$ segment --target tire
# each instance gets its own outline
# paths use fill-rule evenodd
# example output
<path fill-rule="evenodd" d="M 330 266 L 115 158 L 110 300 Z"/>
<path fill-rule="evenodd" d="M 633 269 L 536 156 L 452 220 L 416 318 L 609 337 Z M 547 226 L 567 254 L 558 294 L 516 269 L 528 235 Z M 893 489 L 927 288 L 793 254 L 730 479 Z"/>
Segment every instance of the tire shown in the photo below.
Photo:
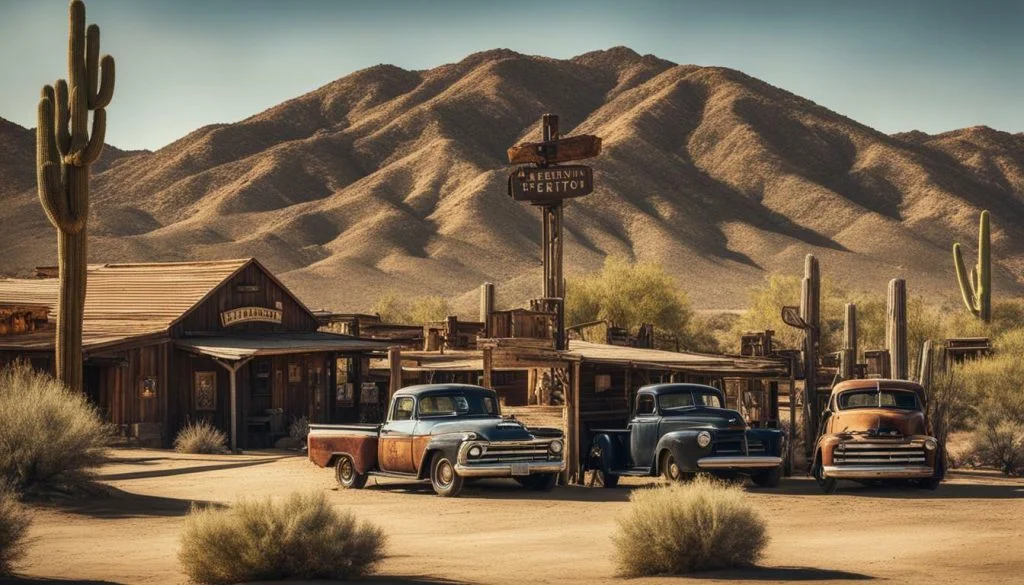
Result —
<path fill-rule="evenodd" d="M 751 479 L 754 484 L 759 487 L 775 488 L 780 485 L 783 473 L 783 469 L 782 466 L 777 466 L 769 470 L 756 473 L 751 476 Z"/>
<path fill-rule="evenodd" d="M 335 465 L 335 473 L 338 484 L 345 489 L 360 489 L 365 486 L 368 475 L 357 473 L 353 459 L 348 455 L 340 455 Z"/>
<path fill-rule="evenodd" d="M 837 480 L 834 478 L 824 478 L 821 464 L 820 462 L 815 465 L 813 474 L 819 487 L 824 493 L 831 494 L 835 492 L 837 487 Z"/>
<path fill-rule="evenodd" d="M 458 475 L 452 462 L 447 456 L 440 452 L 434 455 L 431 464 L 431 471 L 430 476 L 432 487 L 437 495 L 443 497 L 456 497 L 461 493 L 464 483 L 464 478 Z"/>
<path fill-rule="evenodd" d="M 666 451 L 662 456 L 662 463 L 661 467 L 664 478 L 671 483 L 675 483 L 684 482 L 692 480 L 695 475 L 694 473 L 683 472 L 679 467 L 674 456 L 670 451 Z"/>
<path fill-rule="evenodd" d="M 600 473 L 600 480 L 603 488 L 614 488 L 618 485 L 620 477 L 619 475 L 609 473 L 603 470 L 599 470 L 594 473 Z"/>

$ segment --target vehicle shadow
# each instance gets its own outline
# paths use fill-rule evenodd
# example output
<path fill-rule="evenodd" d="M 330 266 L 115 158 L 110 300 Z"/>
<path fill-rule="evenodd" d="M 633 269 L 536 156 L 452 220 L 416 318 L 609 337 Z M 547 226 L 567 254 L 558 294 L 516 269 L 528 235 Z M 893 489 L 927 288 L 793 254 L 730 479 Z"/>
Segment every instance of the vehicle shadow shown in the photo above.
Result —
<path fill-rule="evenodd" d="M 40 508 L 90 516 L 105 519 L 113 519 L 184 516 L 194 507 L 223 507 L 223 504 L 200 500 L 189 500 L 137 494 L 104 485 L 100 486 L 102 490 L 102 495 L 84 498 L 70 498 L 56 502 L 39 504 Z"/>
<path fill-rule="evenodd" d="M 844 571 L 793 566 L 773 567 L 753 566 L 748 568 L 711 571 L 688 575 L 692 578 L 710 579 L 728 581 L 808 581 L 872 580 L 876 578 L 865 574 Z"/>
<path fill-rule="evenodd" d="M 910 484 L 882 483 L 867 485 L 849 481 L 840 481 L 833 496 L 904 499 L 1024 499 L 1024 482 L 991 480 L 985 483 L 948 481 L 943 483 L 934 491 L 922 489 Z M 780 495 L 811 496 L 825 496 L 812 478 L 804 477 L 785 478 L 778 488 L 750 488 L 751 492 Z"/>
<path fill-rule="evenodd" d="M 642 489 L 649 486 L 621 486 L 609 489 L 581 486 L 559 486 L 548 492 L 530 490 L 523 487 L 512 480 L 502 479 L 485 479 L 466 483 L 459 497 L 466 499 L 484 499 L 585 502 L 626 502 L 634 489 Z M 372 478 L 364 489 L 428 496 L 436 495 L 429 482 L 415 482 L 387 479 Z"/>
<path fill-rule="evenodd" d="M 0 585 L 120 585 L 118 582 L 98 580 L 65 579 L 15 575 L 7 577 L 0 577 Z"/>

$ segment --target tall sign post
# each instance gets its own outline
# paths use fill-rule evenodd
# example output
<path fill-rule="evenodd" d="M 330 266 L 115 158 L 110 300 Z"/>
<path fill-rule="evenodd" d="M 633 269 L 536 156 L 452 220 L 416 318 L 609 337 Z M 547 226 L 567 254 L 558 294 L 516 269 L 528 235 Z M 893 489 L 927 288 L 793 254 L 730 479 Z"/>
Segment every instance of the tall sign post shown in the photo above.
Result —
<path fill-rule="evenodd" d="M 509 176 L 508 185 L 509 194 L 514 200 L 527 202 L 541 208 L 543 232 L 543 303 L 557 303 L 558 325 L 556 344 L 558 349 L 565 349 L 563 246 L 563 209 L 565 199 L 584 196 L 593 192 L 593 173 L 591 168 L 583 165 L 561 165 L 557 164 L 598 156 L 601 149 L 601 139 L 591 135 L 581 135 L 565 138 L 560 137 L 557 115 L 544 114 L 542 118 L 542 142 L 518 144 L 508 150 L 509 163 L 516 165 L 534 165 L 517 167 Z"/>

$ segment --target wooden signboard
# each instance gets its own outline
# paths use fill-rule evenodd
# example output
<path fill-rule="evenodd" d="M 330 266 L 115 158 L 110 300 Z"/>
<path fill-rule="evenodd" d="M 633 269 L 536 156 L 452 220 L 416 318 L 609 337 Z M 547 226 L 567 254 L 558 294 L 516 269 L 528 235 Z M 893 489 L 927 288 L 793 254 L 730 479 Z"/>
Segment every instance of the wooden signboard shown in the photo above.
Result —
<path fill-rule="evenodd" d="M 523 143 L 508 149 L 507 153 L 511 164 L 526 164 L 549 165 L 594 157 L 599 155 L 601 151 L 601 138 L 591 135 L 578 135 L 570 137 L 535 143 Z"/>
<path fill-rule="evenodd" d="M 510 174 L 508 182 L 510 195 L 514 200 L 541 203 L 557 202 L 563 199 L 578 197 L 590 194 L 593 190 L 593 173 L 591 168 L 583 165 L 568 165 L 543 168 L 531 168 L 521 167 Z"/>
<path fill-rule="evenodd" d="M 238 324 L 252 322 L 265 322 L 277 324 L 282 324 L 282 310 L 262 307 L 240 307 L 221 312 L 221 325 L 227 327 Z"/>

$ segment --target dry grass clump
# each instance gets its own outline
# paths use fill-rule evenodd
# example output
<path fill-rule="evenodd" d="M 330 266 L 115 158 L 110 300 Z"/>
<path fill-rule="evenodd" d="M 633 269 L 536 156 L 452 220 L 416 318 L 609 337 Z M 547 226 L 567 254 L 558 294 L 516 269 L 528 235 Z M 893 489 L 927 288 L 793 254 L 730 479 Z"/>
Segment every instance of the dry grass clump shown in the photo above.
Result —
<path fill-rule="evenodd" d="M 0 482 L 7 482 L 14 490 L 23 492 L 47 488 L 61 490 L 78 487 L 90 480 L 89 470 L 102 463 L 110 436 L 109 429 L 102 421 L 97 410 L 83 394 L 72 392 L 49 375 L 35 371 L 26 363 L 16 363 L 0 370 Z"/>
<path fill-rule="evenodd" d="M 174 441 L 174 447 L 177 452 L 193 454 L 219 454 L 227 452 L 227 435 L 204 419 L 194 423 L 190 422 L 180 430 Z"/>
<path fill-rule="evenodd" d="M 26 553 L 28 529 L 31 523 L 31 515 L 19 501 L 15 492 L 4 486 L 0 486 L 0 576 L 10 575 L 14 566 Z"/>
<path fill-rule="evenodd" d="M 710 478 L 699 477 L 692 482 L 636 491 L 632 494 L 629 513 L 619 521 L 618 531 L 613 537 L 616 548 L 615 560 L 620 574 L 627 577 L 670 574 L 674 575 L 706 570 L 753 565 L 760 557 L 768 541 L 765 523 L 749 503 L 745 501 L 743 492 L 738 486 L 731 486 Z"/>
<path fill-rule="evenodd" d="M 294 493 L 281 503 L 274 503 L 269 499 L 254 501 L 242 501 L 227 509 L 194 509 L 186 520 L 179 557 L 191 579 L 197 583 L 215 584 L 292 579 L 355 579 L 371 573 L 382 558 L 386 538 L 381 529 L 367 522 L 358 523 L 352 513 L 335 511 L 322 493 L 308 494 Z"/>

